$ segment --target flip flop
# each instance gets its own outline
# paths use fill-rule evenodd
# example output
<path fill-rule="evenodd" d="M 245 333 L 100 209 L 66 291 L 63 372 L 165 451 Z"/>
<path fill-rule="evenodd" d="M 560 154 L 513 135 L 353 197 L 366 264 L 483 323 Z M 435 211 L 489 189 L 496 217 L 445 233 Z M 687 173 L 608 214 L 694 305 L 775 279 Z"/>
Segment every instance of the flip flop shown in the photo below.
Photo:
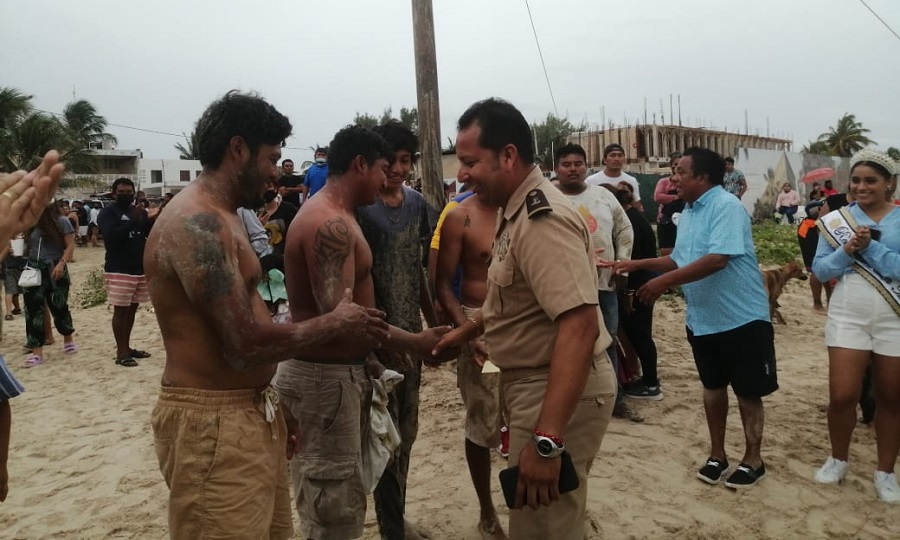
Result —
<path fill-rule="evenodd" d="M 32 354 L 33 355 L 28 356 L 23 366 L 25 368 L 31 368 L 42 364 L 46 361 L 40 356 Z"/>
<path fill-rule="evenodd" d="M 130 349 L 130 356 L 135 359 L 143 359 L 151 357 L 151 353 L 144 351 L 136 349 Z"/>
<path fill-rule="evenodd" d="M 78 352 L 78 348 L 76 344 L 73 342 L 68 342 L 70 343 L 65 343 L 63 348 L 64 354 L 69 355 L 70 355 L 74 354 Z"/>
<path fill-rule="evenodd" d="M 127 367 L 137 367 L 139 364 L 130 356 L 123 356 L 123 357 L 116 359 L 115 363 L 120 366 Z"/>
<path fill-rule="evenodd" d="M 4 316 L 4 320 L 9 321 L 10 321 L 14 320 L 14 317 L 11 313 Z"/>

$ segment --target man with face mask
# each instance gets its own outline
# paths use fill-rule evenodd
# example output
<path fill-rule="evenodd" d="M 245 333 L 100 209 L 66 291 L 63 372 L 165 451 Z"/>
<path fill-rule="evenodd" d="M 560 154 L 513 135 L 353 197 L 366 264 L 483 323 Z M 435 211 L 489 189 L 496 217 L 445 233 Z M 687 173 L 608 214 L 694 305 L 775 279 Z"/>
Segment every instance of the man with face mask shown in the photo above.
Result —
<path fill-rule="evenodd" d="M 315 162 L 306 172 L 304 183 L 304 193 L 307 199 L 313 197 L 321 188 L 325 186 L 328 176 L 327 153 L 327 149 L 321 147 L 316 149 L 314 156 Z"/>
<path fill-rule="evenodd" d="M 135 200 L 135 185 L 129 178 L 118 178 L 111 188 L 117 202 L 102 209 L 97 219 L 100 231 L 103 236 L 106 252 L 104 271 L 108 303 L 113 306 L 112 328 L 116 344 L 116 364 L 125 367 L 134 367 L 138 365 L 136 359 L 146 358 L 151 355 L 144 351 L 131 348 L 130 339 L 138 304 L 149 302 L 149 294 L 143 268 L 143 256 L 147 236 L 159 212 L 159 207 L 147 210 L 133 204 Z"/>

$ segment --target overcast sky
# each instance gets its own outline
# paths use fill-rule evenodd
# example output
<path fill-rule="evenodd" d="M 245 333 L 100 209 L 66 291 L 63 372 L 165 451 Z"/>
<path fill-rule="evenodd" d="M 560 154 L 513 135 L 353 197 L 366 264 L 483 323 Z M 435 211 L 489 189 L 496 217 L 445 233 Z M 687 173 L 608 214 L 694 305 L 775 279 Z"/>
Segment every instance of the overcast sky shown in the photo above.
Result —
<path fill-rule="evenodd" d="M 33 96 L 37 108 L 60 113 L 73 96 L 91 101 L 110 123 L 177 134 L 189 131 L 208 103 L 230 89 L 256 90 L 289 117 L 295 129 L 284 155 L 299 160 L 311 158 L 310 146 L 324 144 L 359 111 L 379 115 L 385 107 L 416 106 L 411 0 L 250 1 L 0 0 L 0 86 L 13 86 Z M 742 132 L 747 109 L 751 133 L 770 134 L 795 139 L 797 149 L 832 125 L 845 112 L 855 113 L 881 148 L 900 147 L 900 42 L 857 0 L 529 0 L 559 113 L 574 122 L 601 123 L 601 112 L 618 124 L 643 119 L 646 97 L 649 121 L 662 108 L 669 121 L 669 94 L 681 95 L 683 123 Z M 473 101 L 490 96 L 504 97 L 519 107 L 530 121 L 538 121 L 554 110 L 524 0 L 433 0 L 443 139 L 455 136 L 455 120 Z M 111 126 L 121 149 L 142 148 L 145 158 L 177 158 L 176 137 Z M 865 0 L 888 24 L 900 32 L 900 0 Z"/>

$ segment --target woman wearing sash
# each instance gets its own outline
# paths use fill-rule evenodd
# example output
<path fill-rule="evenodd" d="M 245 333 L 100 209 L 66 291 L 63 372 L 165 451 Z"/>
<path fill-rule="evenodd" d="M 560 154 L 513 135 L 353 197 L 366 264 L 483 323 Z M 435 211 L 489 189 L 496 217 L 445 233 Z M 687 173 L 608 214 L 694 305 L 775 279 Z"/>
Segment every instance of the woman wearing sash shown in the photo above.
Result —
<path fill-rule="evenodd" d="M 840 483 L 847 474 L 850 439 L 856 423 L 856 407 L 864 374 L 869 363 L 874 365 L 877 411 L 875 421 L 878 463 L 874 476 L 875 489 L 880 499 L 886 502 L 900 503 L 900 488 L 894 475 L 894 467 L 900 446 L 900 209 L 890 201 L 897 184 L 895 162 L 885 154 L 863 149 L 851 159 L 850 191 L 855 202 L 839 210 L 831 211 L 817 222 L 821 233 L 812 271 L 820 281 L 838 279 L 829 305 L 825 333 L 829 356 L 829 379 L 830 401 L 827 415 L 832 454 L 814 476 L 818 482 L 829 484 Z"/>

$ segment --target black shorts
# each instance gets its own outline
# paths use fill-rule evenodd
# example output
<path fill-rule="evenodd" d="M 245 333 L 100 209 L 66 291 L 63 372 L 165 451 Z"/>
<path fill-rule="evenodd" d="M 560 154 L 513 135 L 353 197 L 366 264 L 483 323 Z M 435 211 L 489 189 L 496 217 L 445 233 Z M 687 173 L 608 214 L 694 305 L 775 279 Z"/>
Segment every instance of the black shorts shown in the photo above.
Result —
<path fill-rule="evenodd" d="M 662 249 L 668 248 L 669 249 L 674 248 L 677 234 L 677 228 L 675 224 L 670 222 L 665 224 L 657 224 L 658 247 Z"/>
<path fill-rule="evenodd" d="M 734 329 L 719 333 L 700 336 L 695 336 L 690 329 L 686 329 L 688 340 L 691 345 L 698 372 L 704 388 L 712 390 L 724 388 L 730 383 L 737 396 L 749 398 L 766 396 L 778 389 L 773 327 L 769 321 L 757 320 Z"/>

